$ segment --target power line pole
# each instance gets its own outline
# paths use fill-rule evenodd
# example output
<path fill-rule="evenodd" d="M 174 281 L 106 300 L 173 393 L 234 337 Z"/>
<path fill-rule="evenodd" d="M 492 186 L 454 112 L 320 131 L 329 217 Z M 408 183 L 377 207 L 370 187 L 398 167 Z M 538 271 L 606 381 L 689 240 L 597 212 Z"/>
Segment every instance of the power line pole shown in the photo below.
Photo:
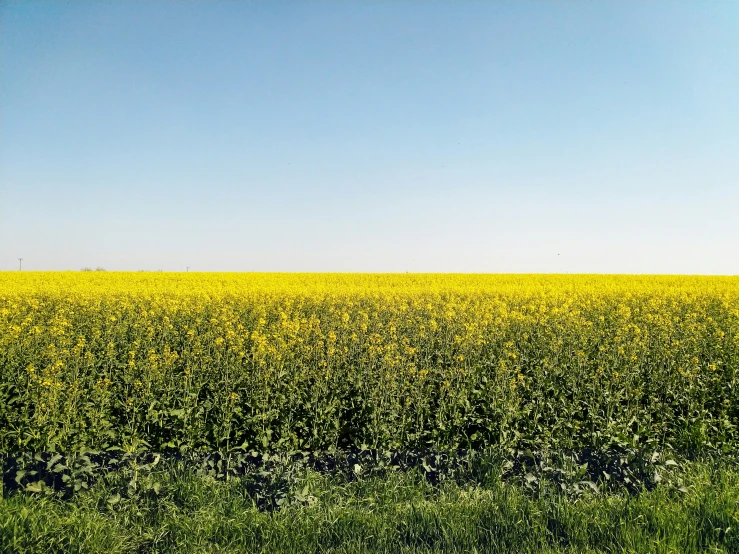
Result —
<path fill-rule="evenodd" d="M 22 269 L 22 264 L 23 258 L 18 258 L 19 262 L 19 271 L 23 270 Z"/>
<path fill-rule="evenodd" d="M 189 266 L 186 267 L 186 272 L 189 272 Z"/>

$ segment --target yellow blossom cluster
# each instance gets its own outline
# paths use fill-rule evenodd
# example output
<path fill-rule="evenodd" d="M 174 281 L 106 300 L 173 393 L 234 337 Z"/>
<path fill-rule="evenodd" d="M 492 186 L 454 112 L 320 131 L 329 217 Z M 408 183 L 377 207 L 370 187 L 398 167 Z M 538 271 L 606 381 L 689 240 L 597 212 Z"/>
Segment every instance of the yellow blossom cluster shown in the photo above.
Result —
<path fill-rule="evenodd" d="M 17 272 L 0 274 L 0 448 L 4 451 L 145 446 L 154 450 L 403 448 L 552 447 L 564 448 L 651 443 L 686 449 L 739 447 L 739 277 L 543 275 L 131 273 Z"/>

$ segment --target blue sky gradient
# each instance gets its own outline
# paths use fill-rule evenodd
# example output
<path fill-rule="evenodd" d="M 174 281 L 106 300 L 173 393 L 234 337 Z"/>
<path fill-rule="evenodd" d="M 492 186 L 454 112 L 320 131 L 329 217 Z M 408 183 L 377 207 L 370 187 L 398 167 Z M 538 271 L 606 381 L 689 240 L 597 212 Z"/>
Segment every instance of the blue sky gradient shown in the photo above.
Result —
<path fill-rule="evenodd" d="M 739 274 L 739 1 L 623 2 L 391 2 L 10 1 L 0 2 L 0 269 L 16 269 L 22 256 L 25 269 L 79 269 L 85 266 L 124 270 L 276 271 L 547 272 Z"/>

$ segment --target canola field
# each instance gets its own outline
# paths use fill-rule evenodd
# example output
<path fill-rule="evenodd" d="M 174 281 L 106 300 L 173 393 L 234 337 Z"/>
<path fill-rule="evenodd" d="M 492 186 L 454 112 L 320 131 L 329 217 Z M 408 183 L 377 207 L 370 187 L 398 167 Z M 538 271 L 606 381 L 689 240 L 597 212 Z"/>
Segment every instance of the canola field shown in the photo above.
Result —
<path fill-rule="evenodd" d="M 172 452 L 251 451 L 325 451 L 363 449 L 425 450 L 497 448 L 566 449 L 614 447 L 725 451 L 739 448 L 739 277 L 537 275 L 126 273 L 0 273 L 0 452 L 105 450 Z"/>

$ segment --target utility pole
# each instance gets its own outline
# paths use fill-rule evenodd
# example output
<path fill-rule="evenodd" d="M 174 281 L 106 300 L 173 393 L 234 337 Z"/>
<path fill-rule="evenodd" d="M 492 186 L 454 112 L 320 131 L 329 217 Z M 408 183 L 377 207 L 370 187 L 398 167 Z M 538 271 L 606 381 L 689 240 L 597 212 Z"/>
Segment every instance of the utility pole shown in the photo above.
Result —
<path fill-rule="evenodd" d="M 186 271 L 187 272 L 189 272 L 189 266 L 187 266 Z"/>
<path fill-rule="evenodd" d="M 22 269 L 22 264 L 23 258 L 18 258 L 19 262 L 19 271 L 23 270 Z"/>

